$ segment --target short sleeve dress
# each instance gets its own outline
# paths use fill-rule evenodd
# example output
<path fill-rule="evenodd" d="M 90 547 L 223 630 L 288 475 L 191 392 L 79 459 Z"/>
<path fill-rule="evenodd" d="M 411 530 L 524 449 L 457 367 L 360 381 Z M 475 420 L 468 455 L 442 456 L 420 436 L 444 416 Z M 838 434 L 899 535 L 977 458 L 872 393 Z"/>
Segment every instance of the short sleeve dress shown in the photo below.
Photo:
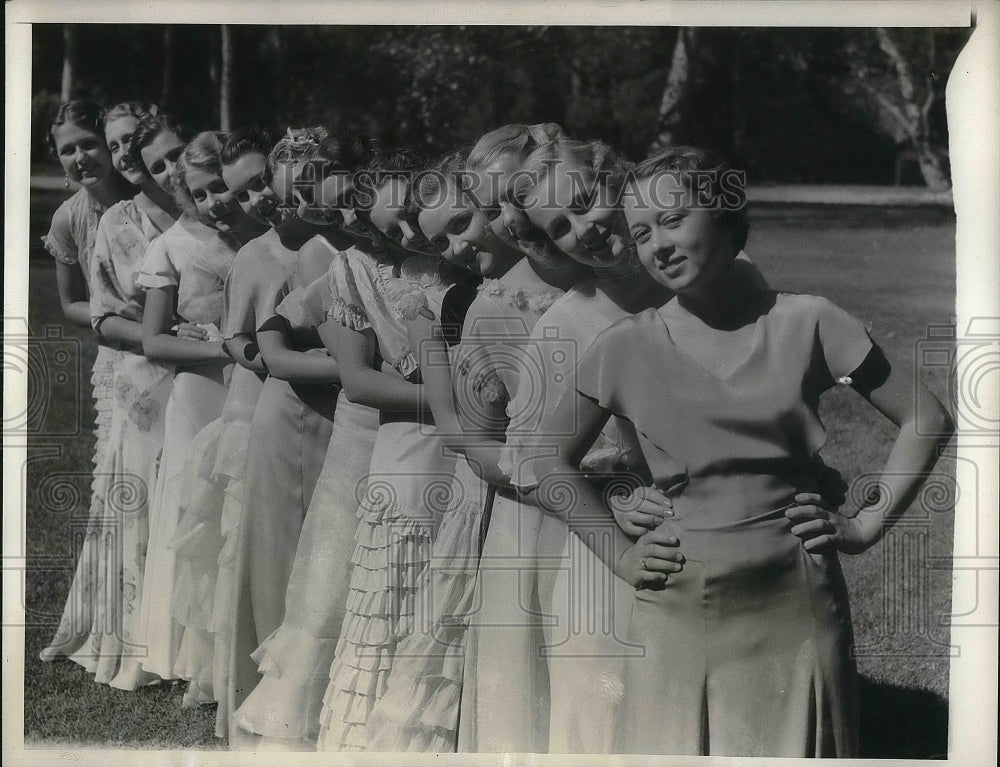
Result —
<path fill-rule="evenodd" d="M 252 691 L 258 686 L 263 676 L 253 653 L 283 624 L 285 597 L 302 528 L 322 468 L 332 432 L 339 387 L 331 384 L 297 384 L 268 375 L 256 402 L 250 425 L 246 468 L 245 503 L 236 529 L 237 543 L 229 648 L 230 672 L 226 704 L 230 718 L 230 744 L 247 734 L 235 722 L 236 714 Z M 233 265 L 227 288 L 228 313 L 223 335 L 229 339 L 239 334 L 254 337 L 260 328 L 277 315 L 277 307 L 286 296 L 300 288 L 299 251 L 286 246 L 273 229 L 244 246 Z M 290 345 L 305 353 L 327 355 L 313 329 L 304 324 L 291 327 Z M 253 748 L 253 743 L 238 741 L 238 748 Z"/>
<path fill-rule="evenodd" d="M 428 578 L 431 546 L 435 531 L 450 507 L 456 455 L 446 452 L 431 423 L 417 414 L 381 412 L 365 492 L 357 511 L 358 519 L 346 613 L 331 666 L 323 704 L 317 749 L 327 751 L 365 750 L 368 746 L 366 727 L 371 710 L 384 694 L 400 643 L 413 631 L 417 597 Z M 337 295 L 328 315 L 355 330 L 371 329 L 377 338 L 378 356 L 400 375 L 414 383 L 420 379 L 417 361 L 409 346 L 400 306 L 416 285 L 426 298 L 427 304 L 437 315 L 449 286 L 437 278 L 437 270 L 401 265 L 399 278 L 392 276 L 393 264 L 388 254 L 351 249 L 341 254 L 331 267 Z"/>
<path fill-rule="evenodd" d="M 150 513 L 150 531 L 140 630 L 147 650 L 142 669 L 163 679 L 211 679 L 211 642 L 202 626 L 188 638 L 185 654 L 181 654 L 185 625 L 177 619 L 180 615 L 186 620 L 200 613 L 191 604 L 208 596 L 200 593 L 180 592 L 175 589 L 179 564 L 173 543 L 188 489 L 183 479 L 191 445 L 197 433 L 220 415 L 228 392 L 224 380 L 224 364 L 220 362 L 177 368 L 166 410 L 164 443 Z M 231 242 L 201 222 L 184 216 L 151 245 L 135 282 L 147 289 L 174 287 L 176 291 L 176 319 L 200 325 L 208 331 L 209 340 L 219 341 L 224 282 L 236 253 Z"/>
<path fill-rule="evenodd" d="M 70 266 L 78 264 L 90 291 L 91 264 L 99 221 L 105 212 L 104 206 L 92 197 L 85 188 L 81 188 L 59 206 L 53 216 L 48 233 L 42 237 L 44 247 L 56 261 Z M 93 462 L 99 464 L 101 451 L 110 429 L 111 413 L 113 398 L 113 364 L 119 356 L 116 350 L 104 344 L 99 344 L 91 379 L 96 411 L 95 430 L 97 437 Z"/>
<path fill-rule="evenodd" d="M 165 409 L 173 377 L 173 370 L 149 361 L 140 353 L 101 346 L 101 353 L 111 365 L 110 399 L 105 403 L 108 428 L 92 488 L 90 524 L 64 613 L 52 644 L 43 651 L 43 659 L 65 654 L 94 674 L 95 681 L 130 690 L 156 679 L 140 670 L 142 647 L 137 643 L 149 526 L 148 512 L 155 485 L 157 459 L 163 443 Z M 90 242 L 91 250 L 87 260 L 92 324 L 112 315 L 141 322 L 144 293 L 135 280 L 148 247 L 162 232 L 133 199 L 112 205 L 102 217 Z"/>
<path fill-rule="evenodd" d="M 855 756 L 857 751 L 856 666 L 851 656 L 852 632 L 846 589 L 836 554 L 810 555 L 790 532 L 784 514 L 797 492 L 817 492 L 820 473 L 818 455 L 826 436 L 817 412 L 820 395 L 860 365 L 873 346 L 864 326 L 824 298 L 769 292 L 747 357 L 724 377 L 708 372 L 673 342 L 664 310 L 649 310 L 615 324 L 601 335 L 580 362 L 578 391 L 634 424 L 652 477 L 673 500 L 673 511 L 665 523 L 679 539 L 686 562 L 680 574 L 672 576 L 663 590 L 636 590 L 628 640 L 645 648 L 645 657 L 626 661 L 620 752 L 757 756 Z M 673 458 L 684 466 L 684 481 L 675 483 Z"/>
<path fill-rule="evenodd" d="M 302 526 L 284 596 L 284 617 L 280 624 L 252 654 L 262 678 L 235 715 L 238 727 L 264 737 L 263 741 L 296 751 L 314 746 L 318 735 L 322 701 L 346 608 L 359 498 L 364 495 L 379 418 L 375 409 L 349 401 L 343 391 L 331 384 L 329 388 L 338 392 L 329 444 Z M 334 303 L 336 286 L 329 271 L 308 285 L 291 289 L 275 309 L 295 333 L 313 332 L 327 320 L 327 313 Z M 325 238 L 319 240 L 333 250 Z"/>

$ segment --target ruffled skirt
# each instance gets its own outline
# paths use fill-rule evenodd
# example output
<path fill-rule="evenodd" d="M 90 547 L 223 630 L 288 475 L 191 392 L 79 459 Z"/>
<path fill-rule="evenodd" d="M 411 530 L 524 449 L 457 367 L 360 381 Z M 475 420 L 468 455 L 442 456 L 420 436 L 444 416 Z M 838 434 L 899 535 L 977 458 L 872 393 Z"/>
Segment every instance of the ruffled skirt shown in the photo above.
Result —
<path fill-rule="evenodd" d="M 480 526 L 489 498 L 488 485 L 477 477 L 464 459 L 459 459 L 456 468 L 451 507 L 445 515 L 435 538 L 426 593 L 418 598 L 417 605 L 430 607 L 430 615 L 417 621 L 417 630 L 400 642 L 384 696 L 374 705 L 367 726 L 366 737 L 369 749 L 375 751 L 442 753 L 455 752 L 457 745 L 457 728 L 464 673 L 466 637 L 468 626 L 478 600 L 476 585 Z"/>
<path fill-rule="evenodd" d="M 235 715 L 236 725 L 290 749 L 313 748 L 318 734 L 320 710 L 345 611 L 357 519 L 355 512 L 364 493 L 378 426 L 378 411 L 350 402 L 342 392 L 337 403 L 329 448 L 304 521 L 285 597 L 285 620 L 252 654 L 263 678 Z"/>
<path fill-rule="evenodd" d="M 433 533 L 450 506 L 455 459 L 444 452 L 440 441 L 418 424 L 409 422 L 392 422 L 379 427 L 365 495 L 357 513 L 359 517 L 345 617 L 324 696 L 317 747 L 321 751 L 364 750 L 367 746 L 365 729 L 371 709 L 384 694 L 399 642 L 413 632 L 415 617 L 430 614 L 430 608 L 417 606 L 417 593 L 425 594 Z"/>
<path fill-rule="evenodd" d="M 149 525 L 148 514 L 157 477 L 157 464 L 164 437 L 164 415 L 173 377 L 170 370 L 129 352 L 119 352 L 114 367 L 113 382 L 108 386 L 103 370 L 100 388 L 95 381 L 95 393 L 100 391 L 99 419 L 108 429 L 98 450 L 100 463 L 95 470 L 89 520 L 71 589 L 57 633 L 51 645 L 41 652 L 43 661 L 64 654 L 95 675 L 95 681 L 128 690 L 155 680 L 155 676 L 142 673 L 140 666 L 144 650 L 138 635 Z M 108 391 L 111 395 L 111 408 L 107 408 Z"/>

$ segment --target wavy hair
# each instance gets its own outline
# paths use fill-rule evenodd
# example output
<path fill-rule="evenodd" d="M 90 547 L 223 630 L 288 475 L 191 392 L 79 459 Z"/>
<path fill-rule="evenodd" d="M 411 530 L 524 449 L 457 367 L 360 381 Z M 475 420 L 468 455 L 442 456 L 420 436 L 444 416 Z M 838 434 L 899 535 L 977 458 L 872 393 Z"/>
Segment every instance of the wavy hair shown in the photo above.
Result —
<path fill-rule="evenodd" d="M 186 174 L 189 169 L 196 169 L 219 176 L 222 170 L 221 151 L 227 135 L 225 132 L 207 131 L 198 134 L 189 142 L 179 157 L 172 176 L 175 201 L 182 210 L 190 215 L 195 215 L 196 206 L 186 183 Z"/>

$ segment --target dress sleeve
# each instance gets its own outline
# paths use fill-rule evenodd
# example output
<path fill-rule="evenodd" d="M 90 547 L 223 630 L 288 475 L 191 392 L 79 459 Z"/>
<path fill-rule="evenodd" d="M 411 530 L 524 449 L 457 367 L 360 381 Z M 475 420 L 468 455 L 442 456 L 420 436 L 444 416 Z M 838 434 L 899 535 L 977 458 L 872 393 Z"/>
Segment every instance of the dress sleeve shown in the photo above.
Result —
<path fill-rule="evenodd" d="M 170 257 L 168 243 L 169 237 L 165 235 L 153 241 L 148 250 L 135 283 L 147 289 L 171 287 L 179 285 L 179 273 Z"/>
<path fill-rule="evenodd" d="M 335 257 L 327 274 L 329 298 L 330 302 L 327 308 L 327 317 L 353 330 L 359 331 L 372 328 L 371 322 L 364 307 L 364 301 L 346 253 L 340 253 Z"/>
<path fill-rule="evenodd" d="M 328 274 L 324 274 L 305 287 L 297 288 L 290 291 L 276 307 L 276 313 L 284 318 L 293 328 L 308 329 L 314 329 L 325 322 L 327 318 L 327 312 L 332 303 L 332 297 L 329 286 L 330 282 Z"/>
<path fill-rule="evenodd" d="M 834 381 L 851 375 L 863 362 L 872 348 L 873 344 L 866 327 L 862 322 L 828 300 L 817 296 L 817 335 L 827 367 Z"/>
<path fill-rule="evenodd" d="M 576 377 L 576 390 L 606 409 L 618 415 L 622 415 L 621 401 L 622 377 L 635 372 L 635 356 L 630 360 L 626 358 L 627 350 L 634 347 L 634 339 L 630 345 L 629 332 L 633 325 L 632 318 L 627 318 L 616 323 L 602 332 L 590 347 L 581 357 L 578 365 Z"/>
<path fill-rule="evenodd" d="M 71 265 L 78 263 L 79 259 L 77 244 L 74 239 L 72 231 L 72 214 L 68 200 L 59 206 L 53 216 L 48 233 L 41 238 L 44 246 L 54 259 L 64 264 Z"/>

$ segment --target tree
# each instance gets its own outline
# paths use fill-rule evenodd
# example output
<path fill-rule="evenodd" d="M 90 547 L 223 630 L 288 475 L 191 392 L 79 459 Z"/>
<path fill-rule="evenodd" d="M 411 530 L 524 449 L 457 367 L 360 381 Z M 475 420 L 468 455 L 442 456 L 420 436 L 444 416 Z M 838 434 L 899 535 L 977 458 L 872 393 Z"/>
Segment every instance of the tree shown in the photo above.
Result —
<path fill-rule="evenodd" d="M 230 25 L 221 25 L 221 67 L 219 91 L 220 107 L 220 129 L 225 132 L 231 131 L 232 127 L 233 75 L 233 43 Z"/>
<path fill-rule="evenodd" d="M 947 190 L 950 186 L 943 159 L 944 150 L 935 146 L 932 140 L 931 119 L 932 110 L 942 97 L 944 79 L 936 70 L 938 56 L 935 29 L 890 29 L 879 27 L 849 43 L 847 52 L 853 73 L 853 87 L 866 101 L 877 120 L 879 127 L 901 145 L 908 145 L 914 154 L 926 185 L 933 190 Z"/>
<path fill-rule="evenodd" d="M 679 130 L 684 117 L 684 106 L 688 99 L 691 79 L 692 60 L 697 50 L 698 32 L 692 28 L 679 28 L 677 35 L 672 56 L 659 106 L 656 135 L 648 150 L 650 154 L 677 141 Z"/>
<path fill-rule="evenodd" d="M 73 24 L 64 24 L 63 28 L 64 52 L 60 97 L 62 102 L 68 102 L 73 95 L 77 55 L 76 30 Z"/>

